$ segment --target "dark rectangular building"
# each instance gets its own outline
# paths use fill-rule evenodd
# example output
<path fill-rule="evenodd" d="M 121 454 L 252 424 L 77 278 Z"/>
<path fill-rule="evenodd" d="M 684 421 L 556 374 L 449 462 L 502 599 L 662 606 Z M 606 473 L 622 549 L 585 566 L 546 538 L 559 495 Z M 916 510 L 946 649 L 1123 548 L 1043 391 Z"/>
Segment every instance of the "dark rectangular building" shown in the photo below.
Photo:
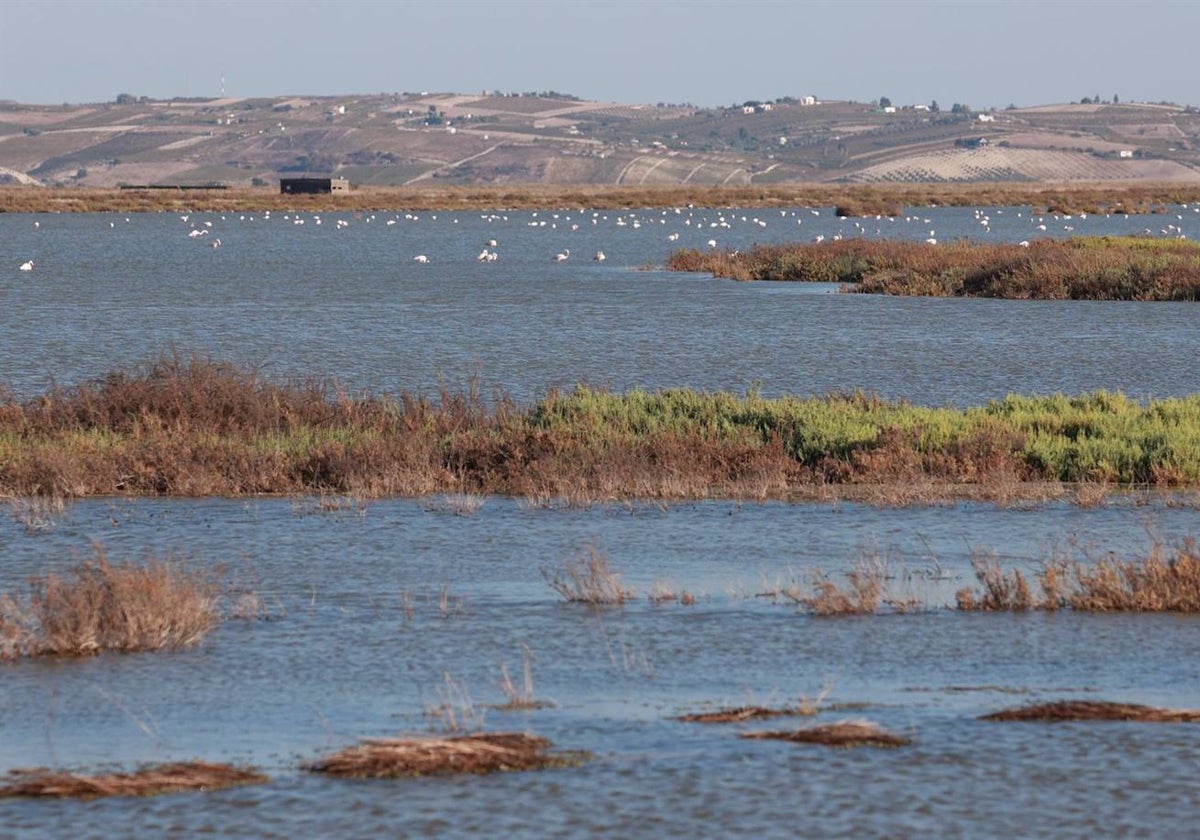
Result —
<path fill-rule="evenodd" d="M 336 192 L 349 192 L 349 180 L 341 178 L 304 177 L 280 178 L 280 190 L 282 194 L 324 194 Z"/>

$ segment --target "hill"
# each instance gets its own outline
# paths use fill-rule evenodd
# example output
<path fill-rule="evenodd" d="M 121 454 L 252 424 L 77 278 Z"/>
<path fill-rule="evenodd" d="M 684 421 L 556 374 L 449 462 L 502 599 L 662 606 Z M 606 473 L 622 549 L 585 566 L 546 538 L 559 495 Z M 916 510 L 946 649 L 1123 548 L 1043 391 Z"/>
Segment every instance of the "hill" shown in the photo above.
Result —
<path fill-rule="evenodd" d="M 359 96 L 148 100 L 122 95 L 119 102 L 44 107 L 0 102 L 0 183 L 109 187 L 124 184 L 272 184 L 286 174 L 337 174 L 358 185 L 451 184 L 765 185 L 799 183 L 945 182 L 1200 181 L 1200 111 L 1177 106 L 1134 103 L 1050 105 L 977 114 L 960 105 L 947 112 L 920 105 L 884 109 L 871 104 L 790 98 L 719 108 L 591 102 L 552 92 L 520 95 L 386 94 Z"/>

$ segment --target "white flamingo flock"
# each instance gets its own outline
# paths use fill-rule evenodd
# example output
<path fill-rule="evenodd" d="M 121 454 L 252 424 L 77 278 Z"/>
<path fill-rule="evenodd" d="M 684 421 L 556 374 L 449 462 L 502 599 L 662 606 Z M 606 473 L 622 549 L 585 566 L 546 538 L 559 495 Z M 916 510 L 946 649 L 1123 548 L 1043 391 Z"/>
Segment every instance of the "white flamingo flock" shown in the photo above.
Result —
<path fill-rule="evenodd" d="M 827 209 L 808 208 L 763 212 L 700 208 L 689 205 L 664 209 L 613 211 L 588 210 L 479 213 L 478 222 L 515 234 L 517 226 L 532 229 L 523 239 L 520 254 L 537 257 L 530 237 L 553 234 L 554 240 L 543 252 L 553 264 L 573 263 L 571 247 L 564 247 L 572 237 L 586 237 L 593 249 L 602 235 L 606 246 L 640 231 L 658 230 L 664 259 L 669 248 L 684 247 L 731 251 L 757 242 L 834 242 L 849 238 L 909 239 L 937 246 L 941 240 L 930 216 L 915 214 L 838 219 Z M 943 212 L 939 226 L 954 225 L 955 231 L 946 234 L 951 240 L 967 237 L 977 241 L 1012 241 L 1028 248 L 1034 238 L 1063 237 L 1096 231 L 1184 239 L 1196 231 L 1200 205 L 1178 205 L 1173 218 L 1147 226 L 1148 217 L 1132 220 L 1125 214 L 1094 214 L 1032 213 L 1023 208 L 975 208 L 949 222 Z M 264 211 L 260 213 L 184 213 L 177 217 L 185 236 L 216 251 L 226 247 L 235 254 L 240 243 L 238 224 L 283 224 L 301 231 L 327 231 L 330 236 L 370 225 L 399 234 L 429 225 L 459 225 L 461 214 L 359 213 L 332 214 Z M 418 264 L 457 262 L 471 258 L 484 265 L 499 262 L 499 236 L 482 238 L 482 250 L 462 253 L 458 244 L 449 252 L 409 252 L 408 256 L 397 255 Z M 32 222 L 40 237 L 53 235 L 54 225 L 49 219 Z M 594 264 L 609 261 L 608 247 L 591 251 Z M 35 260 L 29 259 L 17 265 L 21 272 L 34 272 Z M 109 215 L 101 223 L 107 231 L 118 229 Z M 421 242 L 419 235 L 407 235 L 402 242 Z M 456 238 L 441 236 L 440 243 L 455 243 Z M 807 227 L 808 236 L 796 235 Z"/>

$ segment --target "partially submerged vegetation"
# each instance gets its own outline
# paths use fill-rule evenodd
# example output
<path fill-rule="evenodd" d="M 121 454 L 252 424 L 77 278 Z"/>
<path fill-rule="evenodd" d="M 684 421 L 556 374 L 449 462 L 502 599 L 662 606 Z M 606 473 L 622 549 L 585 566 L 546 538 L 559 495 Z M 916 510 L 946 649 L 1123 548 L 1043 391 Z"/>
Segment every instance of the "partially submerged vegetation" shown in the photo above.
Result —
<path fill-rule="evenodd" d="M 0 797 L 75 798 L 89 799 L 112 796 L 143 796 L 190 791 L 210 791 L 236 786 L 268 782 L 266 776 L 254 770 L 227 765 L 195 761 L 189 761 L 148 766 L 132 772 L 118 772 L 92 775 L 48 770 L 15 771 L 0 786 Z"/>
<path fill-rule="evenodd" d="M 443 737 L 424 737 L 397 739 L 370 739 L 308 764 L 305 769 L 338 777 L 376 779 L 455 774 L 481 774 L 575 766 L 586 758 L 582 753 L 553 753 L 550 740 L 524 733 L 499 732 Z"/>
<path fill-rule="evenodd" d="M 965 241 L 946 244 L 857 238 L 817 243 L 756 246 L 745 252 L 680 250 L 671 255 L 666 266 L 670 270 L 703 272 L 738 280 L 808 281 L 853 284 L 853 291 L 875 294 L 1026 299 L 1193 301 L 1200 299 L 1200 244 L 1186 240 L 1131 237 L 1079 237 L 1063 240 L 1045 239 L 1023 244 L 983 244 Z"/>
<path fill-rule="evenodd" d="M 107 651 L 129 652 L 181 648 L 196 644 L 219 622 L 218 587 L 210 575 L 154 558 L 140 565 L 110 563 L 100 548 L 93 559 L 74 565 L 63 575 L 51 574 L 30 579 L 28 595 L 0 594 L 0 660 L 36 656 L 85 656 Z"/>
<path fill-rule="evenodd" d="M 348 395 L 331 382 L 274 383 L 226 364 L 167 359 L 135 373 L 113 373 L 103 379 L 26 400 L 0 398 L 0 494 L 12 497 L 78 497 L 119 494 L 191 496 L 316 493 L 364 498 L 448 494 L 508 494 L 543 504 L 564 500 L 575 505 L 629 499 L 864 497 L 889 504 L 950 498 L 1043 498 L 1067 493 L 1063 483 L 1175 488 L 1200 486 L 1200 396 L 1139 403 L 1120 394 L 1100 392 L 1078 396 L 1010 397 L 973 408 L 926 408 L 855 393 L 796 399 L 675 390 L 618 394 L 579 387 L 568 393 L 553 392 L 525 409 L 505 399 L 444 392 L 438 397 Z"/>
<path fill-rule="evenodd" d="M 1200 710 L 1165 709 L 1142 705 L 1107 701 L 1065 700 L 1031 705 L 1003 710 L 985 715 L 981 719 L 987 721 L 1013 722 L 1022 721 L 1064 722 L 1079 721 L 1118 721 L 1184 723 L 1200 723 Z"/>
<path fill-rule="evenodd" d="M 911 739 L 888 731 L 871 721 L 845 721 L 836 723 L 809 727 L 792 730 L 754 732 L 741 734 L 741 738 L 779 740 L 795 743 L 814 744 L 845 748 L 862 746 L 885 747 L 896 747 L 905 746 L 911 743 Z"/>
<path fill-rule="evenodd" d="M 832 689 L 832 684 L 827 683 L 814 699 L 803 695 L 795 705 L 776 707 L 753 705 L 721 709 L 705 712 L 689 713 L 675 717 L 678 721 L 696 723 L 735 723 L 789 716 L 814 716 L 821 710 L 822 704 Z M 845 708 L 845 704 L 838 707 Z"/>
<path fill-rule="evenodd" d="M 1030 579 L 1017 570 L 1005 572 L 995 560 L 975 557 L 973 564 L 980 590 L 962 589 L 956 595 L 958 609 L 969 611 L 1016 611 L 1072 609 L 1083 612 L 1200 612 L 1200 545 L 1188 538 L 1172 549 L 1157 543 L 1145 558 L 1121 559 L 1107 555 L 1091 562 L 1058 559 L 1047 562 Z"/>
<path fill-rule="evenodd" d="M 594 547 L 590 546 L 583 550 L 581 556 L 567 560 L 560 569 L 543 569 L 542 574 L 548 585 L 566 601 L 599 605 L 620 605 L 636 597 L 636 593 L 622 584 L 620 574 L 610 568 L 607 557 Z"/>
<path fill-rule="evenodd" d="M 311 195 L 280 194 L 277 187 L 178 191 L 159 189 L 50 188 L 22 186 L 0 188 L 0 212 L 20 212 L 289 211 L 340 212 L 404 210 L 462 210 L 581 208 L 607 209 L 681 206 L 722 207 L 838 207 L 843 215 L 898 215 L 904 206 L 1029 206 L 1047 212 L 1114 212 L 1135 213 L 1164 211 L 1164 205 L 1200 201 L 1200 185 L 1184 183 L 1080 183 L 1067 186 L 1026 183 L 837 185 L 816 183 L 767 186 L 649 186 L 509 184 L 497 186 L 459 186 L 357 187 L 350 193 Z"/>

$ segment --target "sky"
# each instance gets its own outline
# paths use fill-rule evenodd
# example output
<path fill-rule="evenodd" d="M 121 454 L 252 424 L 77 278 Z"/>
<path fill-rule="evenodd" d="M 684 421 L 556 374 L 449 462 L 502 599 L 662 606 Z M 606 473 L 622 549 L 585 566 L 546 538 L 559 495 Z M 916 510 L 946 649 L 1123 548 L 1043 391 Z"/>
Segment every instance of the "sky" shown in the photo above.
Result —
<path fill-rule="evenodd" d="M 343 95 L 407 91 L 457 92 L 554 90 L 593 100 L 635 103 L 689 103 L 704 106 L 809 94 L 826 99 L 873 101 L 884 95 L 897 104 L 962 102 L 976 109 L 1069 102 L 1087 97 L 1200 105 L 1200 74 L 1193 69 L 1200 12 L 1198 0 L 1151 0 L 1141 3 L 1094 0 L 339 0 L 0 0 L 0 100 L 48 104 L 112 101 L 120 92 L 155 98 L 218 96 Z"/>

